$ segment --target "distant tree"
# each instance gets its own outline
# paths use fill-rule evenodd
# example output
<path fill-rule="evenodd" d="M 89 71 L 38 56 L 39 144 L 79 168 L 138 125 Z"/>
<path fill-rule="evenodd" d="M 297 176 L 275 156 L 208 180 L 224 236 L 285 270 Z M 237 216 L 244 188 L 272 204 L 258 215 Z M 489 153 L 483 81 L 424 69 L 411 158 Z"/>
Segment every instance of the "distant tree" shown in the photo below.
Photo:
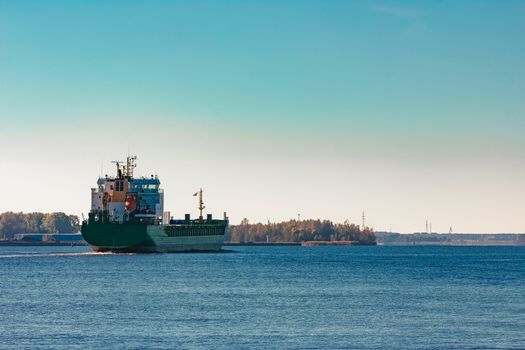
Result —
<path fill-rule="evenodd" d="M 80 230 L 80 220 L 78 216 L 74 215 L 68 215 L 70 222 L 71 226 L 73 229 L 74 230 L 69 232 L 79 232 Z"/>
<path fill-rule="evenodd" d="M 46 232 L 53 233 L 69 233 L 77 231 L 78 221 L 78 217 L 74 216 L 69 216 L 62 212 L 54 212 L 56 213 L 45 214 L 44 218 L 43 227 Z M 72 219 L 72 217 L 77 219 Z"/>
<path fill-rule="evenodd" d="M 1 214 L 0 215 L 0 233 L 3 238 L 12 239 L 14 236 L 14 234 L 27 232 L 27 226 L 25 218 L 23 213 L 6 212 Z"/>
<path fill-rule="evenodd" d="M 33 213 L 29 213 L 25 214 L 26 226 L 27 233 L 28 232 L 34 233 L 43 232 L 44 228 L 43 229 L 44 213 L 34 212 Z"/>

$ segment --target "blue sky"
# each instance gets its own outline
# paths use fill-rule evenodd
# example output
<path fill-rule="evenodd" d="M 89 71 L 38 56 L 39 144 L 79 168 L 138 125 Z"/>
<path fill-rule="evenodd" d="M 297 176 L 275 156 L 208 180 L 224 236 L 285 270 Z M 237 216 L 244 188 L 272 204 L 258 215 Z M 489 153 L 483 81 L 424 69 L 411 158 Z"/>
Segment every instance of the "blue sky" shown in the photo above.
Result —
<path fill-rule="evenodd" d="M 2 181 L 17 184 L 1 197 L 0 210 L 61 210 L 79 213 L 88 210 L 88 190 L 100 172 L 100 164 L 136 152 L 145 172 L 158 172 L 167 190 L 166 204 L 181 214 L 196 205 L 184 196 L 200 186 L 207 187 L 217 213 L 228 209 L 234 222 L 248 216 L 252 221 L 281 220 L 296 216 L 358 221 L 361 211 L 366 211 L 374 228 L 407 231 L 421 230 L 428 219 L 440 230 L 523 232 L 525 132 L 525 4 L 521 1 L 31 1 L 0 1 L 0 134 Z M 35 186 L 39 200 L 22 200 L 16 187 L 27 186 L 37 168 L 50 186 Z"/>

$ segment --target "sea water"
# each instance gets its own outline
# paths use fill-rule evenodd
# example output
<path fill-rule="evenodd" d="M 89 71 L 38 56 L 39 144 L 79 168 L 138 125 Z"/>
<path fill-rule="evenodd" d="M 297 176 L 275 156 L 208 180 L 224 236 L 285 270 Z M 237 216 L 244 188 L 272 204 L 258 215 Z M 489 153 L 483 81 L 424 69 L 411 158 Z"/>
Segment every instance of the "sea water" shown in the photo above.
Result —
<path fill-rule="evenodd" d="M 201 349 L 205 348 L 248 349 L 525 349 L 525 247 L 298 247 L 226 247 L 229 251 L 218 253 L 183 254 L 92 254 L 87 247 L 0 247 L 0 349 L 175 349 Z"/>

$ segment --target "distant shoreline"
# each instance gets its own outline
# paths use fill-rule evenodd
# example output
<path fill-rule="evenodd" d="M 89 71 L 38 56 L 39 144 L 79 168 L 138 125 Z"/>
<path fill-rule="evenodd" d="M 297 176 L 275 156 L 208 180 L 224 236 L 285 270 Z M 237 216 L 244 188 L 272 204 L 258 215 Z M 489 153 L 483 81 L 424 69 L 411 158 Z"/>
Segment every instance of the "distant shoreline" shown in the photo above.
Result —
<path fill-rule="evenodd" d="M 482 241 L 448 242 L 425 242 L 407 243 L 403 242 L 395 243 L 378 243 L 377 245 L 351 244 L 346 242 L 332 241 L 334 242 L 316 241 L 308 241 L 304 242 L 274 242 L 270 243 L 262 242 L 225 242 L 222 246 L 302 246 L 306 247 L 315 246 L 393 246 L 391 247 L 398 246 L 525 246 L 525 242 L 501 241 L 490 241 L 486 242 Z"/>
<path fill-rule="evenodd" d="M 88 244 L 84 242 L 30 242 L 10 241 L 0 241 L 0 246 L 87 246 Z"/>
<path fill-rule="evenodd" d="M 381 242 L 377 244 L 380 246 L 525 246 L 525 242 L 511 241 L 464 241 L 442 242 L 427 242 L 424 241 L 420 242 L 393 242 L 385 243 Z"/>
<path fill-rule="evenodd" d="M 498 233 L 494 234 L 486 233 L 443 233 L 417 232 L 409 234 L 404 234 L 392 232 L 375 232 L 378 245 L 391 246 L 435 245 L 444 246 L 521 246 L 525 245 L 525 234 L 519 233 Z"/>
<path fill-rule="evenodd" d="M 347 246 L 370 245 L 377 245 L 375 244 L 364 244 L 360 242 L 356 241 L 304 241 L 300 242 L 224 242 L 222 246 Z"/>
<path fill-rule="evenodd" d="M 224 241 L 223 246 L 301 246 L 301 242 L 274 242 L 270 243 L 262 242 L 225 242 Z"/>
<path fill-rule="evenodd" d="M 412 246 L 525 246 L 525 242 L 499 241 L 491 241 L 487 242 L 479 241 L 467 241 L 463 242 L 415 242 L 407 243 L 403 242 L 387 243 L 378 243 L 377 246 L 388 246 L 393 247 L 397 246 L 401 247 Z M 263 242 L 227 242 L 223 243 L 223 246 L 301 246 L 305 247 L 318 246 L 366 246 L 363 244 L 351 244 L 344 242 L 335 241 L 331 242 L 319 241 L 308 241 L 306 242 L 273 242 L 269 243 Z M 0 241 L 0 246 L 16 246 L 23 247 L 46 246 L 88 246 L 88 244 L 83 242 L 28 242 L 6 241 Z M 376 246 L 374 245 L 365 245 L 368 246 Z"/>

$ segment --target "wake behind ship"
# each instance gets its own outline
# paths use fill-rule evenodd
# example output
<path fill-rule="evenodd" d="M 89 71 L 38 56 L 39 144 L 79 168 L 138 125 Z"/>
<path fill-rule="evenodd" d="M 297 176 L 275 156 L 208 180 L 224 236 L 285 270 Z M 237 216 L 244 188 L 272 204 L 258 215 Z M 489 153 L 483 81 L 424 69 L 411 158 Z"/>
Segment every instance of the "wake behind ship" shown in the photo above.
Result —
<path fill-rule="evenodd" d="M 200 251 L 220 251 L 228 225 L 228 219 L 225 212 L 223 220 L 213 219 L 211 214 L 207 214 L 205 219 L 202 214 L 204 207 L 202 199 L 202 189 L 193 195 L 199 195 L 199 205 L 200 215 L 198 219 L 191 219 L 189 214 L 185 214 L 185 219 L 175 220 L 170 217 L 169 212 L 164 213 L 164 192 L 159 187 L 161 182 L 156 175 L 149 178 L 134 178 L 133 173 L 136 157 L 128 157 L 125 165 L 120 164 L 124 162 L 115 162 L 117 166 L 117 172 L 116 177 L 102 177 L 98 179 L 96 188 L 91 188 L 91 209 L 88 216 L 88 220 L 83 221 L 81 231 L 83 238 L 91 245 L 93 250 L 99 252 L 109 251 L 118 252 L 177 252 Z"/>

